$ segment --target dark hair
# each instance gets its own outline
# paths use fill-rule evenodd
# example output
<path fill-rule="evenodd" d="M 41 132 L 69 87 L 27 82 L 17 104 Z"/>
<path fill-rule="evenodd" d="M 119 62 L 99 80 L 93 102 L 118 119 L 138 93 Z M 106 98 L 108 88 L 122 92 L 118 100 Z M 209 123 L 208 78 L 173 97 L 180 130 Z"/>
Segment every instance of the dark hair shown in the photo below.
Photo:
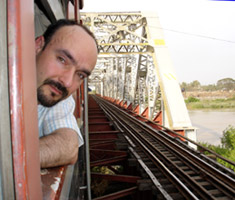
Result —
<path fill-rule="evenodd" d="M 44 50 L 51 40 L 53 36 L 56 32 L 56 31 L 65 26 L 78 26 L 80 27 L 88 33 L 94 40 L 96 44 L 98 50 L 98 45 L 95 37 L 93 33 L 85 26 L 84 26 L 73 20 L 63 19 L 61 19 L 57 21 L 56 22 L 49 25 L 43 35 L 44 39 L 44 45 L 43 50 Z"/>

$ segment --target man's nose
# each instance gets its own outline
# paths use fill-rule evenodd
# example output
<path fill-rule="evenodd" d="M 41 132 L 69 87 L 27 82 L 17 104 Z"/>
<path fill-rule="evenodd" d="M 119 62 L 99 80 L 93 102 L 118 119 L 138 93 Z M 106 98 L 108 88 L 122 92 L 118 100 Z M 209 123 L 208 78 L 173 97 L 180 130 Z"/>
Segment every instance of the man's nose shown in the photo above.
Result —
<path fill-rule="evenodd" d="M 73 82 L 74 74 L 74 70 L 70 69 L 62 72 L 60 77 L 59 79 L 66 88 L 68 88 L 72 86 Z"/>

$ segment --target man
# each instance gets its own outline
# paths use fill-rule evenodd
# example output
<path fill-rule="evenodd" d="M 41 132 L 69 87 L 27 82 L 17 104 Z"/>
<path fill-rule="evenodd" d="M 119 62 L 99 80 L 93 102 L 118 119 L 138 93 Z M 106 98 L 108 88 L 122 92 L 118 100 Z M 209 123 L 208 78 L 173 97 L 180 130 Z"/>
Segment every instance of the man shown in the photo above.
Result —
<path fill-rule="evenodd" d="M 73 164 L 76 162 L 78 154 L 78 147 L 83 144 L 83 140 L 75 119 L 73 115 L 75 104 L 71 95 L 77 90 L 85 77 L 89 76 L 95 66 L 98 52 L 95 38 L 89 30 L 73 21 L 65 20 L 59 20 L 56 24 L 50 25 L 44 35 L 37 38 L 35 42 L 36 46 L 37 89 L 38 103 L 38 113 L 39 133 L 40 139 L 39 143 L 40 147 L 40 163 L 42 168 L 58 166 L 60 165 Z"/>

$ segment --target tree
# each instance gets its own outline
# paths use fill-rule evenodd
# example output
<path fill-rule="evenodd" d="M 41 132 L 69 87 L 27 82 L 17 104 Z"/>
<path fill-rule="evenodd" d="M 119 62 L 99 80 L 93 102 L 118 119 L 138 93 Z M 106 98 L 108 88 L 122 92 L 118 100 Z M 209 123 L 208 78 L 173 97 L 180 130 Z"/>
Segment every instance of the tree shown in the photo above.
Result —
<path fill-rule="evenodd" d="M 235 88 L 235 80 L 231 78 L 223 78 L 225 79 L 221 79 L 217 81 L 217 85 L 218 89 L 220 89 L 231 90 Z"/>
<path fill-rule="evenodd" d="M 201 86 L 200 82 L 197 80 L 195 80 L 191 83 L 192 87 L 196 88 Z"/>
<path fill-rule="evenodd" d="M 181 87 L 181 91 L 183 92 L 187 90 L 188 88 L 188 84 L 186 82 L 182 82 Z"/>
<path fill-rule="evenodd" d="M 203 90 L 208 91 L 213 91 L 217 90 L 217 86 L 214 84 L 210 84 L 208 85 L 202 86 Z"/>
<path fill-rule="evenodd" d="M 234 162 L 235 162 L 235 127 L 234 127 L 230 125 L 223 131 L 223 136 L 221 139 L 222 147 L 221 145 L 215 146 L 217 145 L 212 145 L 205 143 L 200 143 L 204 146 L 215 152 L 220 155 Z M 227 162 L 221 159 L 217 158 L 217 161 L 227 167 L 235 171 L 234 165 Z"/>
<path fill-rule="evenodd" d="M 185 82 L 182 82 L 181 87 L 183 88 L 185 88 L 189 85 Z"/>
<path fill-rule="evenodd" d="M 190 91 L 191 90 L 199 90 L 201 87 L 201 85 L 199 81 L 197 80 L 195 80 L 189 84 Z"/>
<path fill-rule="evenodd" d="M 221 139 L 222 147 L 227 149 L 234 150 L 235 148 L 235 127 L 231 126 L 230 126 L 224 130 L 223 133 L 223 137 Z"/>

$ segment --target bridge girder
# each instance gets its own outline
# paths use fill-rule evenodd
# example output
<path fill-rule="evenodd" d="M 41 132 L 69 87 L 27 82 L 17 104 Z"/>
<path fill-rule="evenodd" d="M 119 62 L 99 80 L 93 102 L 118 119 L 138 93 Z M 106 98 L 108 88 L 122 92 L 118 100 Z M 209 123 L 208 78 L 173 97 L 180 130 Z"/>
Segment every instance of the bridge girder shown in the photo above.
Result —
<path fill-rule="evenodd" d="M 150 65 L 154 65 L 150 54 L 154 51 L 152 46 L 148 42 L 146 27 L 147 26 L 146 19 L 139 11 L 135 13 L 82 13 L 81 16 L 84 25 L 88 26 L 95 34 L 97 39 L 99 51 L 99 56 L 98 63 L 89 81 L 90 85 L 95 82 L 96 91 L 99 91 L 105 95 L 117 99 L 126 101 L 135 105 L 140 105 L 140 112 L 142 112 L 148 104 L 148 94 L 152 94 L 152 96 L 158 96 L 153 89 L 156 86 L 151 86 L 152 82 L 146 82 L 148 62 L 152 62 Z M 97 71 L 100 70 L 100 75 L 105 74 L 98 80 L 103 80 L 103 84 L 97 85 Z M 154 80 L 157 79 L 155 72 L 151 76 L 155 75 Z M 100 91 L 102 86 L 103 93 Z M 152 97 L 151 100 L 157 98 Z M 152 112 L 150 115 L 153 116 Z"/>
<path fill-rule="evenodd" d="M 139 115 L 148 107 L 148 112 L 147 116 L 152 120 L 161 110 L 163 114 L 163 125 L 176 130 L 184 129 L 188 132 L 187 136 L 196 141 L 195 129 L 192 127 L 180 88 L 174 72 L 167 48 L 164 41 L 162 32 L 158 18 L 156 14 L 144 13 L 139 12 L 131 13 L 126 12 L 124 13 L 81 13 L 81 17 L 84 25 L 88 26 L 97 38 L 99 53 L 97 65 L 94 72 L 89 79 L 89 84 L 95 86 L 97 92 L 102 95 L 113 98 L 120 101 L 124 101 L 134 106 L 139 105 Z M 99 78 L 96 78 L 99 70 Z M 100 84 L 96 81 L 100 79 Z"/>

